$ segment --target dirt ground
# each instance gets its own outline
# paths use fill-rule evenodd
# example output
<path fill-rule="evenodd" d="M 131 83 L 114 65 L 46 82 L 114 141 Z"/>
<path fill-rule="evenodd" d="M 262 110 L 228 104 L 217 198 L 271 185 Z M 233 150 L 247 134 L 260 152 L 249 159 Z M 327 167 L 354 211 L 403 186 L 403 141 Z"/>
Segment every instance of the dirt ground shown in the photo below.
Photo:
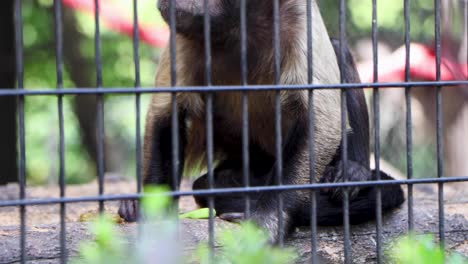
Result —
<path fill-rule="evenodd" d="M 26 211 L 26 225 L 53 224 L 58 224 L 60 221 L 59 215 L 60 205 L 40 205 L 38 206 L 27 206 Z M 131 194 L 136 192 L 136 182 L 113 176 L 107 176 L 104 185 L 104 194 Z M 66 222 L 78 222 L 81 215 L 90 211 L 94 211 L 98 210 L 98 202 L 85 202 L 80 203 L 71 203 L 66 205 Z M 66 197 L 72 197 L 94 196 L 98 194 L 98 183 L 95 181 L 90 183 L 81 185 L 69 185 L 66 189 Z M 28 187 L 26 192 L 29 199 L 58 198 L 60 190 L 58 186 L 53 185 L 45 187 Z M 19 221 L 19 209 L 14 207 L 8 207 L 4 208 L 0 207 L 0 226 L 18 225 Z M 17 199 L 19 191 L 18 185 L 11 184 L 4 187 L 0 187 L 0 200 L 8 200 Z M 196 205 L 192 197 L 181 197 L 179 204 L 180 211 L 184 212 L 196 209 Z M 105 211 L 116 213 L 118 209 L 118 201 L 105 202 Z M 184 181 L 181 187 L 182 190 L 190 190 L 190 182 Z"/>
<path fill-rule="evenodd" d="M 60 254 L 59 237 L 60 228 L 59 223 L 59 205 L 42 205 L 40 206 L 27 206 L 26 214 L 27 236 L 27 251 L 28 259 L 35 263 L 58 263 Z M 454 250 L 468 256 L 468 186 L 463 183 L 459 183 L 444 186 L 446 244 L 448 249 Z M 416 185 L 414 192 L 414 208 L 415 230 L 427 233 L 438 234 L 438 209 L 437 190 L 435 185 Z M 19 259 L 19 209 L 15 207 L 0 207 L 0 263 L 16 263 Z M 71 256 L 75 254 L 80 241 L 91 239 L 86 223 L 80 222 L 80 216 L 91 211 L 95 212 L 98 208 L 98 202 L 66 204 L 67 245 Z M 352 227 L 352 250 L 354 263 L 373 263 L 376 259 L 375 246 L 375 223 L 368 223 Z M 337 263 L 342 261 L 343 255 L 343 244 L 342 227 L 320 227 L 319 232 L 319 254 L 324 263 Z M 405 203 L 402 207 L 384 218 L 384 241 L 389 242 L 393 237 L 407 232 L 407 204 Z M 208 220 L 181 220 L 182 231 L 188 242 L 187 250 L 193 249 L 200 241 L 207 241 Z M 107 176 L 105 184 L 105 194 L 127 194 L 136 192 L 136 183 L 114 176 Z M 287 244 L 296 247 L 301 253 L 301 260 L 306 262 L 311 251 L 310 240 L 310 231 L 306 228 L 297 230 Z M 67 186 L 66 197 L 77 197 L 98 195 L 98 187 L 96 182 L 82 185 Z M 56 185 L 46 187 L 27 187 L 27 198 L 33 199 L 59 197 L 59 189 Z M 12 184 L 0 188 L 0 200 L 18 199 L 18 185 Z M 182 197 L 179 206 L 181 213 L 197 208 L 192 197 Z M 135 224 L 123 224 L 118 227 L 121 232 L 134 238 L 137 228 Z M 118 207 L 118 201 L 105 202 L 106 211 L 116 214 Z M 234 228 L 232 224 L 216 219 L 216 226 Z M 182 185 L 182 190 L 189 190 L 191 184 L 185 180 Z"/>

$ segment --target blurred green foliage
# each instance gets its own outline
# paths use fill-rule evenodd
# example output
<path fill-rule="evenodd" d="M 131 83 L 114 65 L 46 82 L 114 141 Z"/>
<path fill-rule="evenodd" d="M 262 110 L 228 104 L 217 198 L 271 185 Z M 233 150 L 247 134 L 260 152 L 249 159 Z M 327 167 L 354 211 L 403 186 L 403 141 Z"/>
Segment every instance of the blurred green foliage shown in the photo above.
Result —
<path fill-rule="evenodd" d="M 91 241 L 83 241 L 80 245 L 78 256 L 72 259 L 71 263 L 78 264 L 96 264 L 107 263 L 111 264 L 138 263 L 146 263 L 150 260 L 156 263 L 175 263 L 173 262 L 166 262 L 168 256 L 161 256 L 156 253 L 160 249 L 166 251 L 170 256 L 179 255 L 178 251 L 174 251 L 169 245 L 172 241 L 177 231 L 176 227 L 177 223 L 172 212 L 168 213 L 172 205 L 172 197 L 163 194 L 171 190 L 163 186 L 149 186 L 145 188 L 145 195 L 141 201 L 141 212 L 144 216 L 140 228 L 140 236 L 130 245 L 125 243 L 125 238 L 120 233 L 116 224 L 108 214 L 100 214 L 98 218 L 92 219 L 89 226 L 91 233 L 95 238 Z M 160 244 L 162 241 L 165 245 Z"/>
<path fill-rule="evenodd" d="M 25 77 L 25 89 L 53 89 L 57 87 L 53 6 L 53 0 L 32 0 L 23 2 Z M 41 184 L 47 182 L 56 182 L 58 175 L 58 113 L 57 98 L 52 96 L 36 96 L 26 98 L 26 138 L 27 172 L 29 184 Z M 105 132 L 108 139 L 118 145 L 120 174 L 135 177 L 135 149 L 136 123 L 135 96 L 116 95 L 105 97 Z M 135 72 L 133 58 L 133 48 L 132 39 L 109 30 L 101 23 L 103 87 L 134 87 Z M 80 183 L 88 181 L 96 177 L 96 171 L 80 140 L 81 134 L 76 116 L 73 111 L 73 96 L 64 96 L 65 144 L 65 166 L 67 183 Z M 378 0 L 378 23 L 381 40 L 395 47 L 403 44 L 404 34 L 403 0 Z M 360 38 L 371 36 L 372 0 L 348 0 L 348 21 L 347 25 L 348 35 L 351 43 Z M 431 41 L 434 34 L 433 1 L 423 0 L 412 0 L 410 10 L 412 39 L 416 41 Z M 90 14 L 75 12 L 78 23 L 78 29 L 83 35 L 81 51 L 92 67 L 86 70 L 91 81 L 95 80 L 94 19 Z M 152 86 L 159 50 L 141 42 L 140 47 L 140 73 L 142 86 Z M 321 11 L 332 35 L 338 36 L 338 1 L 330 1 L 320 0 Z M 149 22 L 163 25 L 162 20 L 156 9 L 156 0 L 139 0 L 139 19 L 144 23 Z M 141 119 L 141 128 L 144 128 L 144 119 L 149 96 L 142 96 Z M 64 87 L 75 87 L 65 66 L 64 71 Z M 432 164 L 432 159 L 428 163 L 425 155 L 420 159 L 416 157 L 415 164 Z M 128 17 L 132 18 L 132 1 L 119 1 L 127 4 Z M 401 170 L 406 167 L 405 162 L 392 160 Z"/>
<path fill-rule="evenodd" d="M 142 200 L 142 212 L 144 220 L 141 224 L 138 238 L 130 244 L 125 244 L 126 240 L 117 229 L 116 225 L 109 216 L 103 215 L 91 222 L 90 230 L 95 240 L 82 242 L 77 256 L 71 260 L 73 264 L 93 264 L 110 263 L 114 264 L 127 263 L 189 263 L 262 264 L 280 264 L 293 263 L 298 254 L 291 248 L 279 248 L 269 244 L 267 234 L 251 222 L 242 223 L 239 228 L 225 229 L 219 233 L 218 240 L 222 246 L 215 251 L 214 262 L 210 261 L 210 249 L 207 243 L 200 243 L 192 256 L 182 256 L 178 234 L 176 216 L 171 209 L 173 201 L 170 196 L 164 195 L 171 189 L 161 186 L 145 188 L 145 195 Z M 178 217 L 185 218 L 180 214 Z"/>
<path fill-rule="evenodd" d="M 404 44 L 405 21 L 404 16 L 404 0 L 377 0 L 377 24 L 381 40 L 390 44 L 391 46 Z M 411 39 L 422 42 L 432 41 L 434 37 L 434 1 L 426 0 L 413 0 L 409 1 L 410 7 L 409 11 Z M 364 37 L 371 38 L 372 28 L 372 0 L 348 0 L 347 3 L 347 37 L 351 42 Z M 331 1 L 321 0 L 320 3 L 321 12 L 327 14 L 324 18 L 333 18 L 324 20 L 328 28 L 332 35 L 339 36 L 339 16 L 338 1 Z M 460 28 L 455 30 L 462 30 Z"/>
<path fill-rule="evenodd" d="M 124 260 L 127 252 L 125 245 L 123 244 L 123 240 L 112 221 L 108 216 L 102 215 L 92 222 L 89 229 L 94 236 L 94 242 L 81 243 L 79 251 L 79 258 L 72 259 L 71 263 L 76 264 L 82 263 L 93 264 L 107 264 L 126 263 Z"/>
<path fill-rule="evenodd" d="M 25 89 L 57 89 L 53 4 L 53 0 L 23 1 L 25 80 Z M 59 155 L 58 150 L 58 139 L 59 135 L 57 98 L 52 96 L 35 96 L 26 98 L 26 147 L 28 180 L 30 184 L 38 184 L 57 180 Z M 135 95 L 105 96 L 105 132 L 107 137 L 117 143 L 124 159 L 122 163 L 123 174 L 135 175 L 135 152 L 136 118 Z M 101 22 L 102 61 L 103 69 L 103 87 L 133 87 L 135 76 L 133 46 L 132 39 L 108 30 Z M 65 169 L 68 183 L 80 183 L 88 181 L 96 177 L 96 169 L 91 164 L 90 159 L 80 140 L 81 135 L 78 122 L 73 109 L 73 102 L 74 96 L 64 96 L 65 158 Z M 94 55 L 94 18 L 87 13 L 75 12 L 78 23 L 78 29 L 83 35 L 81 50 L 85 58 L 91 62 L 93 69 L 82 69 L 92 73 L 89 80 L 95 80 Z M 140 74 L 142 86 L 152 86 L 157 57 L 160 50 L 142 43 L 140 47 Z M 157 12 L 154 1 L 139 1 L 139 17 L 142 23 L 149 22 L 163 24 Z M 71 80 L 65 64 L 63 86 L 67 88 L 76 86 Z M 143 129 L 144 123 L 144 115 L 149 96 L 142 96 L 141 119 Z M 128 10 L 132 10 L 132 1 L 128 1 Z"/>
<path fill-rule="evenodd" d="M 278 264 L 295 263 L 295 259 L 297 259 L 297 252 L 291 248 L 279 248 L 271 246 L 268 241 L 268 237 L 266 233 L 251 222 L 243 222 L 239 230 L 224 230 L 219 236 L 219 241 L 223 246 L 221 252 L 215 255 L 214 262 L 210 261 L 209 247 L 207 244 L 203 244 L 198 247 L 197 252 L 201 264 L 215 263 L 224 264 Z"/>
<path fill-rule="evenodd" d="M 428 263 L 435 264 L 464 264 L 468 263 L 468 259 L 462 255 L 452 252 L 448 252 L 448 254 L 438 245 L 434 241 L 434 235 L 426 235 L 408 234 L 408 235 L 400 237 L 396 240 L 394 245 L 390 249 L 387 254 L 392 263 L 401 264 L 424 264 Z"/>
<path fill-rule="evenodd" d="M 217 248 L 215 255 L 211 255 L 209 245 L 205 242 L 198 245 L 195 253 L 190 257 L 184 259 L 180 253 L 182 249 L 176 239 L 178 233 L 176 215 L 170 210 L 173 201 L 170 196 L 165 195 L 170 188 L 158 186 L 145 188 L 145 195 L 142 200 L 142 212 L 144 216 L 138 238 L 130 244 L 126 240 L 121 234 L 109 215 L 104 214 L 91 222 L 90 229 L 94 237 L 93 241 L 85 241 L 81 243 L 78 256 L 72 259 L 71 263 L 77 264 L 124 263 L 146 263 L 150 260 L 155 263 L 187 263 L 256 264 L 279 264 L 294 263 L 298 256 L 294 248 L 280 248 L 273 246 L 269 243 L 267 234 L 251 222 L 247 221 L 242 223 L 239 228 L 223 229 L 217 236 L 217 240 L 222 246 Z M 385 255 L 389 263 L 404 264 L 463 264 L 468 263 L 468 259 L 461 254 L 451 251 L 444 251 L 439 245 L 435 243 L 433 235 L 422 235 L 411 233 L 397 238 L 386 248 Z"/>

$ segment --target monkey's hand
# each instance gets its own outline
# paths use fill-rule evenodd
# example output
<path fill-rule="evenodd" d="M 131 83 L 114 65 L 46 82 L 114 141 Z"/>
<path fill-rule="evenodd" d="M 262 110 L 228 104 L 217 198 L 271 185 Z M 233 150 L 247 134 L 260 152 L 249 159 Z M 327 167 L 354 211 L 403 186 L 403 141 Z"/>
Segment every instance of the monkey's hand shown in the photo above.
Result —
<path fill-rule="evenodd" d="M 346 169 L 346 173 L 348 181 L 366 181 L 372 179 L 372 173 L 370 170 L 356 162 L 349 160 L 348 159 Z M 326 169 L 322 178 L 321 182 L 329 183 L 333 183 L 344 182 L 345 173 L 343 173 L 343 164 L 341 160 L 334 166 L 330 166 Z M 322 190 L 322 194 L 329 194 L 331 199 L 337 202 L 341 202 L 343 198 L 343 192 L 342 188 L 328 188 Z M 349 199 L 352 200 L 356 197 L 361 187 L 355 186 L 357 187 L 348 187 L 349 193 Z"/>
<path fill-rule="evenodd" d="M 120 206 L 118 212 L 121 218 L 128 222 L 134 222 L 138 220 L 140 216 L 139 213 L 140 212 L 139 207 L 139 201 L 137 200 L 125 200 L 121 201 Z"/>

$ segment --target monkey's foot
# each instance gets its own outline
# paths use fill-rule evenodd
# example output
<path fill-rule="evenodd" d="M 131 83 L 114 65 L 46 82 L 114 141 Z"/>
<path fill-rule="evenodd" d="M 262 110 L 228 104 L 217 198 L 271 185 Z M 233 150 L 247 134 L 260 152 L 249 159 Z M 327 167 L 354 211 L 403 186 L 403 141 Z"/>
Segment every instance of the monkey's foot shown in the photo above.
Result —
<path fill-rule="evenodd" d="M 134 222 L 138 220 L 140 215 L 139 214 L 139 202 L 136 200 L 125 200 L 121 201 L 120 206 L 118 212 L 121 218 L 128 222 Z"/>
<path fill-rule="evenodd" d="M 348 160 L 346 168 L 346 173 L 343 173 L 343 164 L 340 160 L 334 167 L 330 166 L 326 169 L 323 177 L 321 182 L 330 183 L 336 183 L 343 182 L 346 174 L 348 181 L 366 181 L 372 179 L 372 173 L 370 170 L 356 162 Z M 343 192 L 342 188 L 327 188 L 322 190 L 322 194 L 329 194 L 331 199 L 337 202 L 341 202 L 343 198 Z M 351 200 L 356 197 L 362 187 L 355 186 L 357 187 L 348 187 L 349 200 Z"/>

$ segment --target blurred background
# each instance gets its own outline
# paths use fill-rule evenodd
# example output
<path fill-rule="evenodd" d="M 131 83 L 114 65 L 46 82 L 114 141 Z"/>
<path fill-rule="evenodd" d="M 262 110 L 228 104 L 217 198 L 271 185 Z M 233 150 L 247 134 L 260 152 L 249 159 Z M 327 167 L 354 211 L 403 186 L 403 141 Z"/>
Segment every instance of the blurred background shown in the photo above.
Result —
<path fill-rule="evenodd" d="M 58 183 L 59 139 L 57 98 L 53 96 L 26 96 L 25 103 L 26 169 L 28 185 L 53 184 Z M 22 10 L 24 46 L 24 89 L 53 89 L 57 88 L 53 0 L 24 0 Z M 68 96 L 64 97 L 65 143 L 65 162 L 66 180 L 69 185 L 88 182 L 96 178 L 97 158 L 97 100 L 95 95 Z M 133 0 L 101 0 L 101 30 L 103 87 L 135 87 L 134 49 L 132 40 Z M 93 0 L 63 0 L 64 87 L 96 87 Z M 105 95 L 105 173 L 135 178 L 136 152 L 135 148 L 136 126 L 136 99 L 134 95 Z M 468 176 L 468 145 L 468 87 L 443 88 L 444 99 L 443 104 L 444 176 Z M 404 0 L 378 0 L 378 34 L 379 81 L 404 81 L 405 39 Z M 436 134 L 436 93 L 433 87 L 412 88 L 413 164 L 413 177 L 437 177 Z M 383 162 L 387 163 L 405 175 L 407 170 L 406 147 L 406 114 L 405 89 L 381 89 L 380 96 L 381 157 Z M 442 49 L 443 59 L 442 80 L 462 80 L 467 78 L 467 0 L 441 0 L 442 27 Z M 434 0 L 411 0 L 410 4 L 411 70 L 411 81 L 435 80 L 434 34 Z M 140 24 L 140 38 L 139 51 L 141 86 L 152 87 L 160 50 L 168 40 L 168 31 L 156 8 L 156 0 L 138 0 L 138 13 Z M 347 37 L 359 66 L 362 82 L 373 82 L 372 49 L 372 0 L 348 0 Z M 17 98 L 0 96 L 0 163 L 3 167 L 0 176 L 0 184 L 17 181 L 18 171 L 18 159 Z M 0 1 L 0 62 L 0 88 L 16 88 L 13 1 Z M 331 36 L 338 36 L 338 1 L 321 0 L 320 7 Z M 149 95 L 142 95 L 141 100 L 141 126 L 143 130 Z M 367 90 L 369 109 L 372 113 L 372 90 Z"/>

